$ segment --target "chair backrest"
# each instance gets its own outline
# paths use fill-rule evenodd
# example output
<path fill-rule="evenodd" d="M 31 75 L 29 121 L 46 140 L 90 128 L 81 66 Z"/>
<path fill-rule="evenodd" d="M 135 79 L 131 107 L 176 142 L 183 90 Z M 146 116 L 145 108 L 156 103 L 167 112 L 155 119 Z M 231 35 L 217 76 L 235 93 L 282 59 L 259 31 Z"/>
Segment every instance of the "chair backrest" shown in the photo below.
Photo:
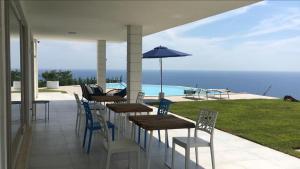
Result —
<path fill-rule="evenodd" d="M 88 100 L 90 100 L 90 96 L 87 89 L 85 84 L 80 84 L 82 92 L 82 97 Z"/>
<path fill-rule="evenodd" d="M 98 85 L 92 85 L 94 86 L 90 86 L 93 90 L 94 91 L 94 95 L 103 96 L 107 94 L 104 92 L 102 87 Z"/>
<path fill-rule="evenodd" d="M 100 115 L 97 115 L 97 119 L 99 122 L 101 127 L 100 132 L 104 139 L 104 145 L 108 147 L 106 148 L 109 148 L 111 140 L 109 136 L 109 132 L 108 128 L 107 123 L 104 116 Z"/>
<path fill-rule="evenodd" d="M 93 116 L 91 110 L 89 106 L 89 103 L 87 102 L 83 102 L 84 110 L 85 110 L 86 120 L 86 125 L 88 125 L 92 126 L 93 124 Z"/>
<path fill-rule="evenodd" d="M 136 103 L 143 103 L 143 101 L 145 93 L 143 92 L 138 92 L 137 98 L 136 99 Z"/>
<path fill-rule="evenodd" d="M 169 108 L 169 107 L 171 103 L 172 102 L 166 99 L 161 99 L 159 103 L 159 109 L 158 107 L 157 115 L 167 115 Z"/>
<path fill-rule="evenodd" d="M 125 97 L 127 94 L 127 88 L 125 88 L 119 91 L 119 92 L 114 94 L 114 96 L 116 96 Z"/>
<path fill-rule="evenodd" d="M 81 102 L 77 93 L 74 93 L 75 98 L 77 105 L 77 112 L 80 113 L 81 111 Z"/>
<path fill-rule="evenodd" d="M 197 131 L 200 130 L 212 135 L 213 135 L 213 133 L 217 117 L 218 112 L 216 112 L 208 110 L 201 110 L 198 115 L 198 119 L 197 119 L 195 131 L 195 137 L 197 137 Z"/>

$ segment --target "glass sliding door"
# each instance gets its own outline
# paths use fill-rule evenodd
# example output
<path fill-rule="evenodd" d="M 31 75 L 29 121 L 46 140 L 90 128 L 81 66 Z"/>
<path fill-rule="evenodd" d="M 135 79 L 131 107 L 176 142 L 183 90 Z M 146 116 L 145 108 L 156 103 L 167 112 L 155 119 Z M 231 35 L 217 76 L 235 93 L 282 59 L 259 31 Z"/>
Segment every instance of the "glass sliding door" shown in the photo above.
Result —
<path fill-rule="evenodd" d="M 17 14 L 13 7 L 9 7 L 9 32 L 10 32 L 9 36 L 10 50 L 9 49 L 10 55 L 10 67 L 11 75 L 10 73 L 11 95 L 11 103 L 10 110 L 11 108 L 10 123 L 10 136 L 11 144 L 12 162 L 14 163 L 20 142 L 22 137 L 23 119 L 23 101 L 22 92 L 23 94 L 22 87 L 22 63 L 21 65 L 22 57 L 22 38 L 21 30 L 22 26 Z"/>

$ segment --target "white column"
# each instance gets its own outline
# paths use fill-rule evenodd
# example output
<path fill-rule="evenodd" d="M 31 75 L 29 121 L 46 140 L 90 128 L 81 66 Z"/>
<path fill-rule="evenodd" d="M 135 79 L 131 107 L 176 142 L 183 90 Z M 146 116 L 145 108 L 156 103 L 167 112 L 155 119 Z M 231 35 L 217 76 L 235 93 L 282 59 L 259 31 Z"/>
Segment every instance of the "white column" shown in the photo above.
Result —
<path fill-rule="evenodd" d="M 106 41 L 104 40 L 98 40 L 97 43 L 97 82 L 99 86 L 101 86 L 105 93 L 106 87 Z"/>
<path fill-rule="evenodd" d="M 31 123 L 32 107 L 32 102 L 34 98 L 34 93 L 35 95 L 33 84 L 34 86 L 34 74 L 33 53 L 33 36 L 29 27 L 26 28 L 26 33 L 24 37 L 24 52 L 26 52 L 26 53 L 23 60 L 24 70 L 24 85 L 25 91 L 24 89 L 25 110 L 26 114 L 25 123 L 27 128 L 30 127 Z"/>
<path fill-rule="evenodd" d="M 6 80 L 7 82 L 6 75 L 6 59 L 5 32 L 5 14 L 4 1 L 0 1 L 0 79 L 1 83 L 0 88 L 0 169 L 5 169 L 8 167 L 7 164 L 7 114 L 7 91 Z"/>
<path fill-rule="evenodd" d="M 142 26 L 128 25 L 127 28 L 127 96 L 128 102 L 132 103 L 136 101 L 137 94 L 141 89 L 141 83 L 142 63 Z"/>
<path fill-rule="evenodd" d="M 38 56 L 37 51 L 38 53 L 37 47 L 38 49 L 38 40 L 34 39 L 33 44 L 33 72 L 34 76 L 33 74 L 34 80 L 34 98 L 36 99 L 38 96 L 38 58 L 37 58 Z"/>

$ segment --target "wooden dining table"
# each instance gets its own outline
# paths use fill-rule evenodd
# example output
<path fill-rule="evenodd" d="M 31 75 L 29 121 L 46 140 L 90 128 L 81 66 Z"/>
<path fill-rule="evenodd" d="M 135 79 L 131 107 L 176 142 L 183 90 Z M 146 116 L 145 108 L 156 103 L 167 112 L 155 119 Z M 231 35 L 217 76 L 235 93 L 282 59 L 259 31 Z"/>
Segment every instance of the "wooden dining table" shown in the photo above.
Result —
<path fill-rule="evenodd" d="M 90 101 L 93 101 L 103 103 L 105 104 L 105 102 L 125 102 L 128 100 L 122 97 L 118 96 L 102 95 L 104 96 L 91 96 Z"/>
<path fill-rule="evenodd" d="M 114 123 L 117 123 L 116 117 L 118 117 L 115 115 L 119 115 L 118 123 L 118 127 L 122 126 L 121 125 L 121 121 L 120 116 L 122 114 L 135 113 L 139 113 L 146 112 L 148 114 L 153 111 L 153 109 L 149 107 L 145 104 L 137 103 L 124 103 L 120 104 L 106 104 L 106 106 L 109 110 L 109 121 L 110 119 L 110 114 L 112 110 L 115 114 L 114 119 Z M 119 127 L 118 134 L 118 139 L 121 131 Z M 125 134 L 125 126 L 123 129 Z M 126 124 L 123 125 L 126 126 Z"/>
<path fill-rule="evenodd" d="M 190 130 L 191 128 L 195 128 L 195 124 L 194 123 L 180 118 L 173 115 L 142 115 L 138 116 L 129 116 L 129 120 L 134 124 L 148 131 L 150 131 L 150 136 L 148 144 L 148 148 L 146 152 L 147 156 L 147 169 L 150 169 L 152 143 L 153 137 L 153 131 L 156 130 L 166 130 L 164 131 L 171 129 L 188 129 L 188 138 L 190 138 Z M 167 145 L 168 137 L 166 134 L 165 139 L 165 154 L 164 158 L 165 164 L 169 167 L 170 167 L 167 163 L 167 155 L 168 149 Z M 190 161 L 189 154 L 190 149 L 187 149 L 186 151 L 185 162 L 185 168 L 188 169 L 189 167 L 189 159 Z M 132 128 L 132 133 L 135 129 L 133 126 Z M 189 147 L 189 140 L 188 142 L 188 147 Z"/>

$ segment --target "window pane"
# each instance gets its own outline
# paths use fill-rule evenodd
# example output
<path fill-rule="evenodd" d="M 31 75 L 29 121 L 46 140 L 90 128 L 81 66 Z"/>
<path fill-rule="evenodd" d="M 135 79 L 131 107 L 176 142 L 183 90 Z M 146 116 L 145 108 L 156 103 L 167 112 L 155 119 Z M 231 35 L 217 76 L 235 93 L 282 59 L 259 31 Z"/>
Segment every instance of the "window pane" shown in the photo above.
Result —
<path fill-rule="evenodd" d="M 10 16 L 9 20 L 10 24 L 10 46 L 11 78 L 11 98 L 12 102 L 11 107 L 11 131 L 12 141 L 15 142 L 21 127 L 21 63 L 21 48 L 20 27 L 20 23 L 16 16 L 12 10 L 10 10 Z"/>

